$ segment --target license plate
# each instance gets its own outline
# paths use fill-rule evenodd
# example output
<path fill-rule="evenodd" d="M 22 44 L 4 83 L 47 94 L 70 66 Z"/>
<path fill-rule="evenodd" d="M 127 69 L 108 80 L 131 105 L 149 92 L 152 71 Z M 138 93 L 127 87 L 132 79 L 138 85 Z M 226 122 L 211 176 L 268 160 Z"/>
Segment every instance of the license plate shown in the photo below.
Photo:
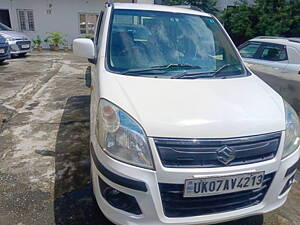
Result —
<path fill-rule="evenodd" d="M 4 54 L 5 53 L 5 49 L 0 49 L 0 54 Z"/>
<path fill-rule="evenodd" d="M 28 44 L 24 44 L 26 45 L 21 45 L 21 48 L 29 48 L 31 46 Z"/>
<path fill-rule="evenodd" d="M 184 197 L 190 197 L 209 196 L 223 194 L 236 192 L 255 189 L 260 188 L 262 185 L 264 176 L 264 172 L 257 172 L 253 173 L 250 173 L 235 175 L 215 177 L 211 177 L 195 179 L 187 179 L 185 182 Z"/>

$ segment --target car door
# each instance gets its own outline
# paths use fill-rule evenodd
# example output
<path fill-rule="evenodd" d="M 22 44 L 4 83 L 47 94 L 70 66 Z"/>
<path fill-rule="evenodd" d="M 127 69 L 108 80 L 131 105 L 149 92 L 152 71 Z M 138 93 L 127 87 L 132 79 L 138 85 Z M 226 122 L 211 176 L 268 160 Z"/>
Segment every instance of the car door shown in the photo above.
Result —
<path fill-rule="evenodd" d="M 288 64 L 288 57 L 285 45 L 269 43 L 262 43 L 262 45 L 257 55 L 256 63 L 255 68 L 253 68 L 254 71 L 259 74 L 264 74 L 282 76 L 286 73 L 286 68 Z"/>
<path fill-rule="evenodd" d="M 289 63 L 286 69 L 287 76 L 293 78 L 298 78 L 296 79 L 300 80 L 300 45 L 300 43 L 298 48 L 295 47 L 297 46 L 287 46 L 287 50 L 289 61 Z"/>
<path fill-rule="evenodd" d="M 238 48 L 241 55 L 246 66 L 254 72 L 256 68 L 256 65 L 259 63 L 257 57 L 258 59 L 258 54 L 260 51 L 262 44 L 261 42 L 248 41 L 240 46 Z"/>

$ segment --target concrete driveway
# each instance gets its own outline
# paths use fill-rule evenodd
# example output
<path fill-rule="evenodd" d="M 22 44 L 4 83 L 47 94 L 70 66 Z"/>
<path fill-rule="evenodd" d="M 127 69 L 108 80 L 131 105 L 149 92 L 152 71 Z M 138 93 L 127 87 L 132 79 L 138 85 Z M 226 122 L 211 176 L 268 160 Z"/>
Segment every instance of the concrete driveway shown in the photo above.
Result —
<path fill-rule="evenodd" d="M 84 86 L 84 74 L 89 72 L 87 63 L 76 58 L 68 53 L 34 52 L 29 57 L 14 59 L 0 65 L 0 225 L 44 225 L 48 224 L 65 225 L 112 225 L 99 211 L 93 199 L 89 176 L 89 89 Z M 264 216 L 264 225 L 300 225 L 300 186 L 297 181 L 290 194 L 288 202 L 282 208 Z M 253 224 L 251 218 L 246 222 L 245 220 L 226 223 L 226 225 L 240 225 Z M 282 83 L 268 76 L 267 82 L 274 83 L 275 88 Z"/>

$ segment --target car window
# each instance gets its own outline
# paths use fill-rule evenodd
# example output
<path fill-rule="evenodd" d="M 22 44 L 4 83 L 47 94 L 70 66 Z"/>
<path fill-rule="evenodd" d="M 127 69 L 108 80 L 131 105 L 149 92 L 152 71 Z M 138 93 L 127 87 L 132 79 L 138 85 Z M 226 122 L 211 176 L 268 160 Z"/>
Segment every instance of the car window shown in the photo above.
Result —
<path fill-rule="evenodd" d="M 281 45 L 266 45 L 264 46 L 263 47 L 262 52 L 260 56 L 260 59 L 272 61 L 280 61 L 287 60 L 287 56 L 286 49 Z"/>
<path fill-rule="evenodd" d="M 1 23 L 0 24 L 0 31 L 12 31 L 12 29 L 5 25 Z"/>
<path fill-rule="evenodd" d="M 256 53 L 257 53 L 257 52 L 261 45 L 260 43 L 250 43 L 245 46 L 241 48 L 240 49 L 239 51 L 242 57 L 247 58 L 254 58 Z"/>
<path fill-rule="evenodd" d="M 235 50 L 219 24 L 214 18 L 210 17 L 177 13 L 142 10 L 130 10 L 116 9 L 113 13 L 109 35 L 109 45 L 107 51 L 108 56 L 107 61 L 108 68 L 112 71 L 123 73 L 123 71 L 167 65 L 190 65 L 198 68 L 196 72 L 212 72 L 226 66 L 222 73 L 226 72 L 235 75 L 241 75 L 245 73 L 244 68 Z M 168 76 L 172 76 L 172 73 L 180 73 L 179 69 L 172 69 L 172 71 L 168 71 Z M 154 76 L 164 76 L 158 71 Z M 229 67 L 228 65 L 238 65 Z M 156 71 L 151 71 L 152 74 Z"/>

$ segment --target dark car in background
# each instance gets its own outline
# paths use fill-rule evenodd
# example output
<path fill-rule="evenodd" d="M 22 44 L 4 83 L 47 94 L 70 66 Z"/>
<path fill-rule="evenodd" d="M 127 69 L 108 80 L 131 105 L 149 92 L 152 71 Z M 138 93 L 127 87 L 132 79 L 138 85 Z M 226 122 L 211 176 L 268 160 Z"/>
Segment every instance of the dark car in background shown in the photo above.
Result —
<path fill-rule="evenodd" d="M 5 60 L 10 58 L 10 50 L 9 45 L 5 38 L 4 37 L 0 35 L 0 63 L 4 61 Z"/>
<path fill-rule="evenodd" d="M 1 23 L 0 24 L 0 35 L 4 37 L 7 41 L 10 47 L 10 50 L 12 55 L 23 56 L 25 55 L 32 50 L 31 42 L 30 38 L 23 33 L 15 31 L 5 25 Z"/>

